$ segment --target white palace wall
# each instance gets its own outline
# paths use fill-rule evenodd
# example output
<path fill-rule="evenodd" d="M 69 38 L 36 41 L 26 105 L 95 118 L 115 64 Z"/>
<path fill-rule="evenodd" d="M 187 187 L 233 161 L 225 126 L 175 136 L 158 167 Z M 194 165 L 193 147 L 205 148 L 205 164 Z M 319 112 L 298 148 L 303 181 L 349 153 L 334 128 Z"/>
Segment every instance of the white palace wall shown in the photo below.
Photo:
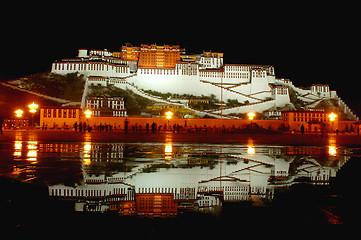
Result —
<path fill-rule="evenodd" d="M 63 75 L 71 73 L 78 72 L 85 75 L 92 76 L 115 77 L 126 77 L 130 75 L 130 70 L 129 66 L 125 65 L 118 65 L 105 62 L 86 62 L 76 61 L 74 62 L 56 62 L 52 64 L 52 73 L 59 74 Z"/>
<path fill-rule="evenodd" d="M 217 99 L 221 99 L 221 94 L 224 101 L 231 99 L 236 99 L 240 102 L 256 103 L 269 97 L 272 97 L 269 82 L 275 82 L 274 71 L 272 67 L 257 65 L 247 65 L 225 64 L 223 68 L 219 69 L 200 69 L 199 63 L 189 62 L 177 62 L 174 68 L 148 68 L 140 67 L 132 70 L 128 61 L 123 64 L 111 62 L 115 59 L 110 58 L 105 61 L 91 61 L 87 60 L 71 59 L 61 62 L 54 62 L 52 66 L 52 73 L 63 74 L 78 72 L 88 77 L 120 78 L 140 89 L 157 91 L 162 93 L 189 94 L 200 96 L 204 96 L 215 95 Z M 120 84 L 121 88 L 127 85 Z M 105 78 L 102 83 L 106 83 Z M 222 88 L 219 86 L 222 82 Z"/>
<path fill-rule="evenodd" d="M 160 92 L 165 93 L 169 92 L 177 94 L 186 94 L 201 95 L 203 91 L 200 87 L 199 77 L 196 75 L 192 76 L 184 75 L 175 75 L 153 74 L 143 74 L 138 71 L 137 77 L 133 79 L 132 83 L 141 89 L 147 90 L 151 90 Z"/>

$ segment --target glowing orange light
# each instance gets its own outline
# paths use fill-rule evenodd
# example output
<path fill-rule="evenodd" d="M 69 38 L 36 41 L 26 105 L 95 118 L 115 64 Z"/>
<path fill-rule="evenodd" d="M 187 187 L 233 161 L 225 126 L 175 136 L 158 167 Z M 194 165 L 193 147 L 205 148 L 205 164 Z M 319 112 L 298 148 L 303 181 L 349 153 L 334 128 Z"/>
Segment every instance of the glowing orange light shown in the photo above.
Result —
<path fill-rule="evenodd" d="M 255 147 L 253 146 L 248 146 L 247 153 L 251 155 L 254 155 L 255 153 Z"/>
<path fill-rule="evenodd" d="M 20 109 L 19 109 L 15 111 L 15 116 L 19 118 L 22 117 L 23 113 L 24 112 Z"/>
<path fill-rule="evenodd" d="M 249 120 L 253 120 L 256 115 L 255 113 L 251 112 L 247 114 L 247 115 L 249 119 Z"/>
<path fill-rule="evenodd" d="M 88 108 L 84 113 L 86 117 L 86 118 L 90 118 L 92 114 L 92 110 L 91 112 Z"/>
<path fill-rule="evenodd" d="M 334 146 L 329 146 L 329 151 L 328 152 L 330 156 L 336 156 L 337 154 L 337 148 Z"/>
<path fill-rule="evenodd" d="M 31 113 L 34 113 L 32 114 L 36 113 L 37 109 L 39 106 L 33 102 L 33 103 L 28 105 L 29 108 Z"/>
<path fill-rule="evenodd" d="M 165 113 L 167 119 L 171 119 L 173 116 L 173 112 L 169 111 Z"/>
<path fill-rule="evenodd" d="M 331 122 L 332 120 L 332 122 L 335 121 L 336 117 L 338 116 L 332 112 L 332 113 L 328 115 L 328 116 Z"/>
<path fill-rule="evenodd" d="M 171 160 L 173 151 L 172 144 L 173 143 L 166 143 L 164 151 L 165 153 L 165 159 L 167 160 Z"/>

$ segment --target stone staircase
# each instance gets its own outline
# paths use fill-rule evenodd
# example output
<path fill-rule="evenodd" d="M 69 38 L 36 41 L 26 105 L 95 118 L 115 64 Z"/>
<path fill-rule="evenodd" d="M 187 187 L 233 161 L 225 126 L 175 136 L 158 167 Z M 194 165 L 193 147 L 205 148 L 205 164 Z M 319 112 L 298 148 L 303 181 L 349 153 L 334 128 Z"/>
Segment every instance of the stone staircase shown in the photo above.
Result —
<path fill-rule="evenodd" d="M 240 96 L 247 98 L 250 100 L 254 101 L 255 100 L 259 102 L 264 102 L 265 100 L 254 97 L 253 96 L 241 93 L 234 90 L 229 87 L 223 86 L 223 84 L 217 83 L 213 83 L 208 81 L 200 80 L 200 82 L 213 85 L 214 86 L 221 88 L 226 91 L 228 91 Z"/>

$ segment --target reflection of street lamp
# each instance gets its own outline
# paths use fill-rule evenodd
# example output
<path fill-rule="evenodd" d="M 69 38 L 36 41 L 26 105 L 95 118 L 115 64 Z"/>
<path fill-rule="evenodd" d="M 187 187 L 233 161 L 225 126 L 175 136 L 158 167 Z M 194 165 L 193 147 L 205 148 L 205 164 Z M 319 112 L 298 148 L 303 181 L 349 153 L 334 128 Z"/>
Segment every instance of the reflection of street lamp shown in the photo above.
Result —
<path fill-rule="evenodd" d="M 330 157 L 335 157 L 337 154 L 336 139 L 334 136 L 331 136 L 329 140 L 328 152 Z"/>
<path fill-rule="evenodd" d="M 23 114 L 23 111 L 20 109 L 19 109 L 15 111 L 15 115 L 16 117 L 21 118 Z"/>
<path fill-rule="evenodd" d="M 83 154 L 83 165 L 90 165 L 91 163 L 91 149 L 92 147 L 90 142 L 86 142 L 84 143 Z"/>
<path fill-rule="evenodd" d="M 170 142 L 168 143 L 167 144 L 166 142 L 164 151 L 165 153 L 165 159 L 167 160 L 171 160 L 172 158 L 173 149 L 172 148 L 172 143 Z"/>
<path fill-rule="evenodd" d="M 247 153 L 251 155 L 254 155 L 256 153 L 255 150 L 254 143 L 253 139 L 249 138 L 247 144 L 248 149 L 247 147 Z"/>
<path fill-rule="evenodd" d="M 247 149 L 247 153 L 251 155 L 254 155 L 255 153 L 255 147 L 252 145 L 247 146 L 248 148 Z"/>

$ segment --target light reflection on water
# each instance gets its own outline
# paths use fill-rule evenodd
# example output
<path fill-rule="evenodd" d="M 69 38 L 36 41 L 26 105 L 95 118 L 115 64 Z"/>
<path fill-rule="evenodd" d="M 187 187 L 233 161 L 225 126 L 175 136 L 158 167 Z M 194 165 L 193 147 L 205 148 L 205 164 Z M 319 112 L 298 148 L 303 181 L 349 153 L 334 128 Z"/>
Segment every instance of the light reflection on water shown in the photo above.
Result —
<path fill-rule="evenodd" d="M 325 147 L 265 146 L 255 146 L 251 138 L 246 145 L 198 144 L 173 143 L 171 133 L 164 143 L 93 143 L 88 135 L 83 143 L 59 142 L 37 142 L 35 138 L 27 142 L 18 137 L 13 144 L 12 161 L 8 167 L 13 170 L 6 174 L 25 182 L 35 182 L 48 185 L 49 195 L 54 198 L 74 201 L 74 209 L 78 211 L 99 212 L 115 212 L 120 215 L 133 215 L 147 217 L 172 217 L 186 211 L 194 211 L 216 215 L 220 215 L 223 204 L 243 202 L 255 207 L 271 205 L 276 192 L 301 182 L 305 182 L 312 185 L 328 185 L 331 178 L 336 177 L 336 173 L 350 158 L 351 150 L 346 148 L 338 148 L 335 139 L 330 136 L 329 145 Z"/>

